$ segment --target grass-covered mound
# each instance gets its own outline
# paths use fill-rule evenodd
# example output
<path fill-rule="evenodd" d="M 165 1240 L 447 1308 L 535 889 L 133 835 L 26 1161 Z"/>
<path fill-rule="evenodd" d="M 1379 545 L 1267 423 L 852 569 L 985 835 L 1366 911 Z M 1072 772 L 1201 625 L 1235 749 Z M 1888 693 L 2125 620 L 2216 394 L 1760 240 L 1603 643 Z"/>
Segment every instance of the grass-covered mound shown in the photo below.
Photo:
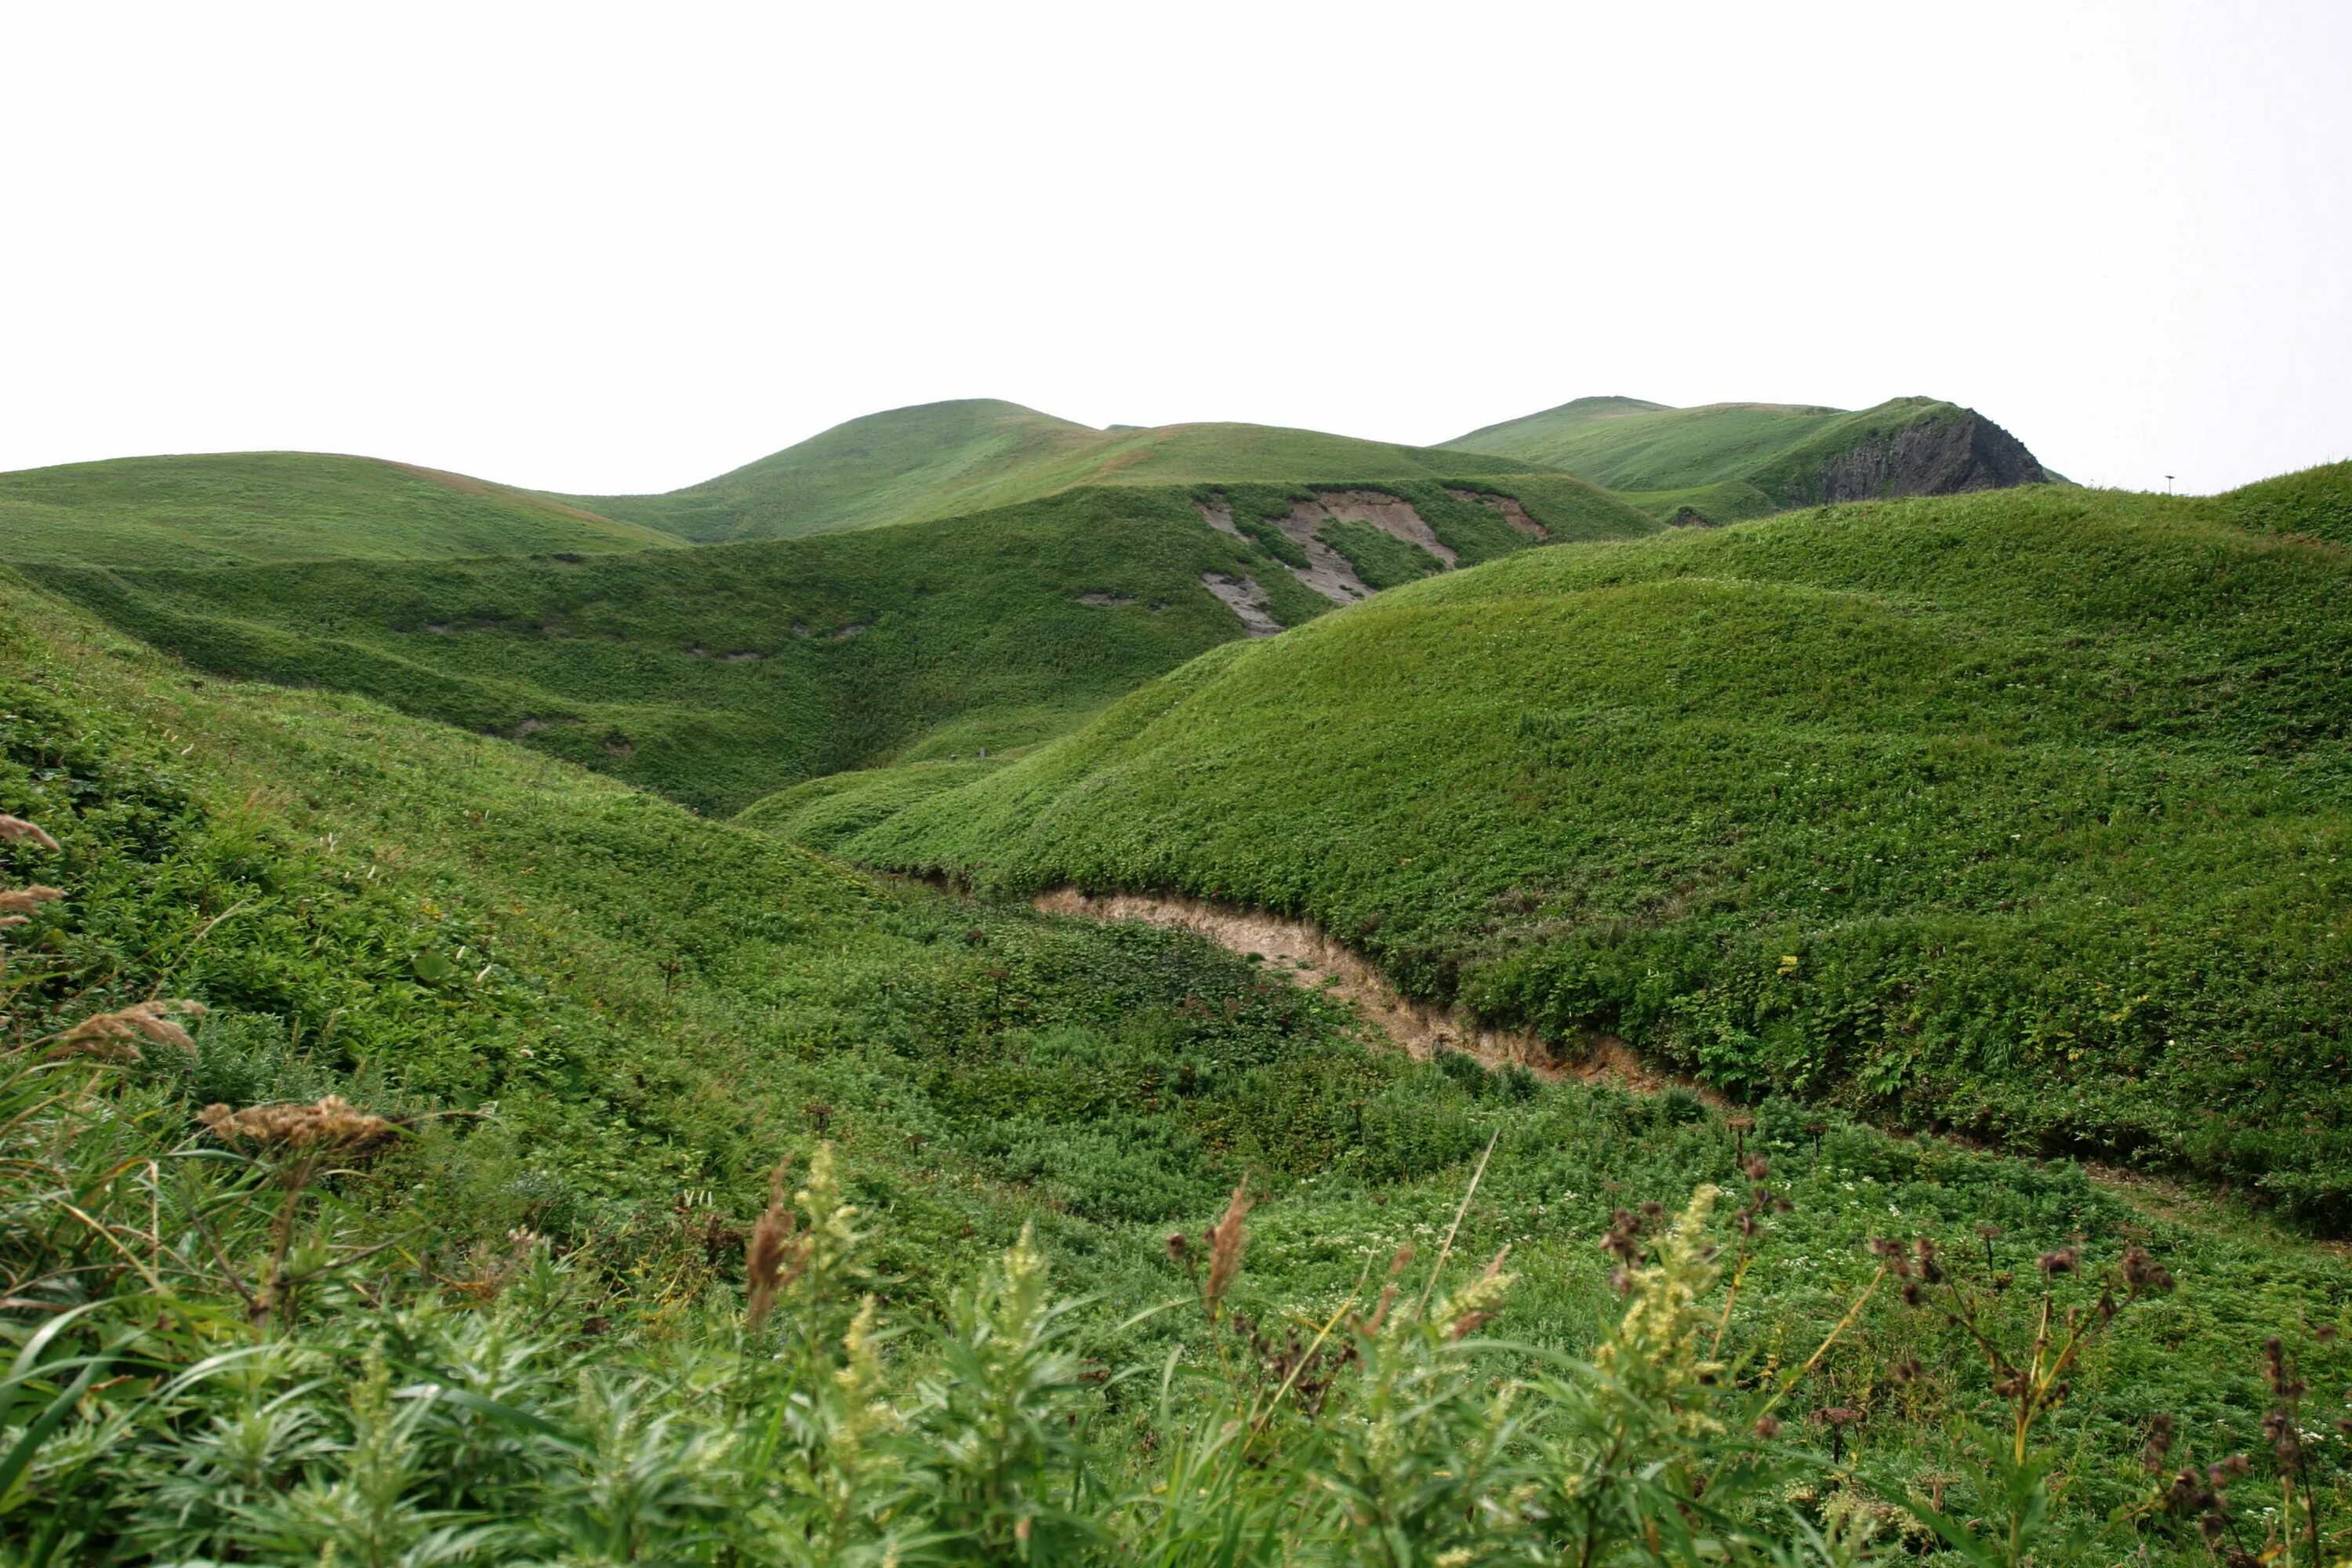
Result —
<path fill-rule="evenodd" d="M 1408 988 L 1538 1027 L 1568 1047 L 1597 1027 L 1746 1097 L 1788 1091 L 2015 1146 L 2193 1171 L 2258 1190 L 2330 1226 L 2352 1220 L 2352 952 L 2345 916 L 2352 847 L 2352 560 L 2337 546 L 2236 527 L 2231 497 L 2210 502 L 2036 488 L 1972 497 L 1836 508 L 1726 531 L 1533 552 L 1394 592 L 1273 642 L 1221 649 L 1135 694 L 1082 732 L 982 778 L 860 817 L 840 802 L 813 837 L 851 858 L 1021 890 L 1060 883 L 1189 892 L 1311 918 L 1379 958 Z"/>
<path fill-rule="evenodd" d="M 2022 445 L 1971 410 L 1932 398 L 1896 398 L 1858 412 L 1808 405 L 1744 403 L 1676 408 L 1624 397 L 1590 397 L 1465 435 L 1447 447 L 1532 462 L 1573 473 L 1615 491 L 1656 518 L 1723 523 L 1826 501 L 1948 492 L 2042 481 L 2049 477 Z"/>
<path fill-rule="evenodd" d="M 938 754 L 1015 746 L 1057 731 L 1150 676 L 1244 631 L 1200 581 L 1202 571 L 1255 575 L 1283 621 L 1300 622 L 1329 607 L 1254 544 L 1213 532 L 1181 491 L 1095 491 L 971 519 L 803 540 L 582 559 L 308 565 L 194 573 L 46 570 L 42 578 L 151 642 L 213 672 L 362 692 L 420 715 L 502 735 L 722 813 L 796 780 L 884 759 L 935 731 Z"/>
<path fill-rule="evenodd" d="M 916 406 L 860 417 L 712 480 L 658 496 L 553 498 L 704 542 L 773 538 L 940 518 L 1014 505 L 1083 486 L 1220 486 L 1231 484 L 1338 488 L 1386 481 L 1477 483 L 1507 475 L 1532 479 L 1575 538 L 1592 519 L 1626 510 L 1585 484 L 1539 462 L 1378 442 L 1305 430 L 1225 422 L 1096 430 L 998 400 L 965 400 Z"/>
<path fill-rule="evenodd" d="M 385 560 L 633 551 L 678 543 L 671 534 L 535 495 L 459 476 L 365 458 L 299 453 L 258 453 L 125 458 L 0 474 L 0 563 L 58 563 L 132 567 L 177 567 L 324 559 Z"/>
<path fill-rule="evenodd" d="M 1189 490 L 1143 487 L 1098 487 L 966 518 L 787 541 L 623 554 L 418 563 L 322 563 L 194 571 L 36 567 L 38 576 L 139 637 L 214 673 L 365 693 L 413 713 L 511 738 L 723 815 L 800 780 L 891 760 L 1001 752 L 1060 733 L 1139 683 L 1246 629 L 1202 582 L 1205 574 L 1255 582 L 1278 623 L 1297 626 L 1331 606 L 1289 571 L 1298 548 L 1252 510 L 1288 513 L 1291 491 L 1280 486 L 1234 486 L 1229 503 L 1250 533 L 1215 531 Z M 1435 484 L 1397 484 L 1465 562 L 1490 559 L 1529 544 L 1492 506 Z M 1587 509 L 1576 480 L 1523 486 L 1525 513 L 1568 535 L 1649 526 L 1636 513 Z M 1334 534 L 1339 548 L 1374 563 L 1362 542 Z M 1360 534 L 1398 552 L 1411 548 L 1365 525 Z"/>
<path fill-rule="evenodd" d="M 2194 1463 L 2254 1451 L 2221 1510 L 2258 1546 L 2323 1488 L 2330 1541 L 2343 1518 L 2332 1449 L 2272 1460 L 2258 1339 L 2276 1332 L 2322 1386 L 2347 1377 L 2341 1268 L 2234 1215 L 2143 1214 L 2076 1171 L 1897 1142 L 1779 1100 L 1737 1124 L 1685 1095 L 1646 1098 L 1370 1049 L 1318 999 L 1177 933 L 1092 926 L 880 883 L 550 759 L 344 697 L 205 681 L 0 575 L 0 1199 L 12 1221 L 0 1237 L 0 1543 L 24 1563 L 885 1561 L 1294 1561 L 1381 1552 L 1639 1554 L 1651 1531 L 1705 1524 L 1750 1562 L 1870 1521 L 1891 1550 L 1948 1522 L 1981 1537 L 2052 1509 L 2040 1562 L 2183 1549 L 2211 1504 L 2164 1508 L 2137 1457 L 2161 1412 Z M 2012 1357 L 2028 1357 L 2044 1286 L 2033 1259 L 2073 1247 L 2047 1287 L 2093 1327 L 2077 1359 L 2032 1364 L 2028 1468 L 2001 1467 L 2019 1396 L 1937 1304 L 1949 1299 Z M 1942 1283 L 1863 1246 L 1890 1232 L 1938 1242 Z M 1261 1204 L 1216 1246 L 1190 1240 L 1244 1175 Z M 2155 1248 L 2181 1289 L 2134 1292 L 2132 1247 Z M 1708 1224 L 1666 1225 L 1704 1184 L 1731 1188 Z M 1772 1160 L 1760 1206 L 1737 1158 Z M 2093 1308 L 2108 1284 L 2129 1304 L 2110 1327 Z M 793 1177 L 772 1208 L 767 1171 L 789 1156 Z"/>

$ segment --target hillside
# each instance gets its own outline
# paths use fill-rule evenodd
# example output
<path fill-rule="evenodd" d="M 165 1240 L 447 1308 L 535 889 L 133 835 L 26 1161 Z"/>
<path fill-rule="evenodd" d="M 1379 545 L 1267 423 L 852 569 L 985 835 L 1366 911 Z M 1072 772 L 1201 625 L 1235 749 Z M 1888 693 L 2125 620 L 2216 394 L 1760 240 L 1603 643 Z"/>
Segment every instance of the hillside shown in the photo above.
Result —
<path fill-rule="evenodd" d="M 1103 433 L 1003 401 L 977 399 L 926 405 L 860 417 L 706 482 L 660 495 L 556 498 L 703 542 L 775 538 L 950 515 L 1045 493 L 1020 486 L 1019 476 L 1064 455 L 1098 444 Z M 994 496 L 1007 487 L 1021 493 Z"/>
<path fill-rule="evenodd" d="M 933 519 L 1017 504 L 1081 486 L 1260 485 L 1329 488 L 1391 480 L 1472 482 L 1498 476 L 1547 476 L 1558 506 L 1609 511 L 1612 502 L 1538 463 L 1400 446 L 1308 431 L 1238 424 L 1200 424 L 1097 431 L 1007 403 L 971 399 L 900 409 L 858 418 L 715 479 L 661 496 L 554 498 L 705 542 L 781 537 Z"/>
<path fill-rule="evenodd" d="M 33 568 L 40 578 L 132 633 L 214 673 L 362 692 L 420 715 L 514 739 L 724 815 L 793 781 L 890 760 L 1009 749 L 1061 732 L 1136 685 L 1226 639 L 1290 626 L 1372 590 L 1354 564 L 1383 583 L 1443 569 L 1435 554 L 1361 518 L 1372 513 L 1458 562 L 1489 559 L 1534 542 L 1522 529 L 1650 528 L 1637 513 L 1588 508 L 1581 495 L 1542 482 L 1516 498 L 1462 499 L 1440 485 L 1402 486 L 1370 509 L 1278 489 L 1191 492 L 1161 488 L 1097 488 L 961 519 L 796 540 L 559 560 L 308 563 L 195 572 Z"/>
<path fill-rule="evenodd" d="M 2352 1220 L 2352 949 L 2343 918 L 2352 846 L 2352 567 L 2339 547 L 2235 526 L 2247 495 L 2204 501 L 2037 487 L 1974 496 L 1844 506 L 1729 529 L 1531 552 L 1393 592 L 1271 643 L 1223 647 L 1132 695 L 1085 731 L 989 774 L 861 810 L 855 786 L 759 810 L 856 859 L 1024 892 L 1061 884 L 1186 892 L 1306 917 L 1364 948 L 1413 991 L 1541 1030 L 1572 1058 L 1593 1028 L 1745 1097 L 1790 1092 L 2020 1148 L 2203 1173 L 2335 1226 Z M 2257 491 L 2273 528 L 2343 506 L 2347 468 Z"/>
<path fill-rule="evenodd" d="M 1559 468 L 1618 492 L 1658 518 L 1721 523 L 1809 505 L 1904 496 L 1947 494 L 2047 481 L 2052 477 L 2017 439 L 1974 411 L 1926 398 L 1898 398 L 1858 413 L 1808 405 L 1727 404 L 1680 409 L 1624 397 L 1593 397 L 1469 433 L 1446 446 Z"/>
<path fill-rule="evenodd" d="M 1698 1102 L 1375 1050 L 1331 1005 L 1244 961 L 1175 933 L 1059 920 L 874 880 L 550 759 L 344 697 L 203 680 L 0 572 L 0 872 L 58 887 L 7 929 L 6 1275 L 19 1426 L 0 1540 L 30 1562 L 418 1561 L 466 1520 L 477 1560 L 811 1561 L 805 1542 L 951 1544 L 984 1561 L 1064 1529 L 1139 1557 L 1173 1532 L 1236 1564 L 1339 1557 L 1364 1533 L 1355 1514 L 1318 1505 L 1397 1375 L 1422 1402 L 1402 1478 L 1451 1477 L 1477 1540 L 1578 1552 L 1527 1489 L 1638 1432 L 1627 1489 L 1695 1468 L 1769 1480 L 1742 1531 L 1801 1542 L 1816 1522 L 1780 1500 L 1803 1484 L 1899 1498 L 1930 1484 L 1977 1509 L 1975 1436 L 1949 1413 L 1982 1398 L 1983 1367 L 1901 1302 L 1864 1240 L 1895 1224 L 2006 1269 L 2073 1244 L 2085 1276 L 2050 1288 L 2085 1314 L 2126 1247 L 2156 1247 L 2181 1277 L 2178 1300 L 2127 1295 L 2083 1393 L 2045 1423 L 2067 1484 L 2039 1495 L 2101 1561 L 2130 1554 L 2147 1411 L 2172 1412 L 2205 1443 L 2257 1447 L 2266 1400 L 2256 1339 L 2343 1315 L 2341 1268 L 2242 1217 L 2143 1214 L 2079 1173 L 1889 1138 L 1781 1100 L 1738 1125 Z M 1612 1226 L 1634 1263 L 1622 1288 L 1749 1363 L 1825 1347 L 1785 1388 L 1736 1385 L 1638 1332 L 1592 1239 Z M 190 1041 L 74 1033 L 75 1020 L 166 997 L 205 1004 Z M 1167 1240 L 1208 1220 L 1245 1176 L 1258 1205 L 1213 1254 L 1208 1288 Z M 1737 1183 L 1739 1152 L 1771 1154 L 1764 1217 L 1707 1222 L 1701 1184 Z M 1505 1414 L 1525 1420 L 1535 1464 L 1463 1464 Z M 1984 1291 L 1988 1331 L 2024 1342 L 2040 1296 Z M 1615 1416 L 1581 1392 L 1622 1388 L 1630 1366 L 1674 1382 Z M 1346 1335 L 1347 1354 L 1304 1361 L 1281 1340 L 1290 1322 Z M 1382 1532 L 1450 1550 L 1465 1532 L 1416 1510 Z M 1745 1289 L 1727 1294 L 1698 1250 L 1709 1234 L 1736 1247 Z M 1832 1458 L 1807 1413 L 1869 1408 Z M 1370 1320 L 1338 1324 L 1381 1268 L 1402 1281 Z M 2293 1330 L 2315 1376 L 2342 1379 L 2341 1352 Z M 1787 1418 L 1785 1444 L 1748 1446 L 1759 1409 Z M 1540 1371 L 1506 1412 L 1492 1392 L 1507 1370 Z M 1203 1512 L 1162 1527 L 1154 1509 L 1200 1491 Z M 2236 1493 L 2250 1512 L 2278 1492 L 2266 1472 Z M 1228 1539 L 1236 1510 L 1264 1522 L 1245 1552 Z M 1598 1347 L 1612 1381 L 1563 1358 Z M 647 1505 L 610 1524 L 614 1493 Z M 1219 1446 L 1274 1414 L 1244 1450 Z"/>
<path fill-rule="evenodd" d="M 639 551 L 679 542 L 660 531 L 463 476 L 363 458 L 299 453 L 258 453 L 125 458 L 0 474 L 0 563 L 67 563 L 111 566 L 189 566 L 325 559 L 383 560 Z"/>

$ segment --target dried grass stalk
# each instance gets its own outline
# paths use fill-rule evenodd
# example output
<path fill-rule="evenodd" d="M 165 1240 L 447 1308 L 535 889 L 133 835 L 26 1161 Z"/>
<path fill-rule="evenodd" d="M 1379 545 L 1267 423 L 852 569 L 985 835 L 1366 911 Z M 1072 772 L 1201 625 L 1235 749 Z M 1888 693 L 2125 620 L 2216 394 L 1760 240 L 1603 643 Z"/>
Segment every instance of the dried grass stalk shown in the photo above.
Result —
<path fill-rule="evenodd" d="M 1255 1202 L 1246 1192 L 1246 1178 L 1235 1188 L 1223 1216 L 1212 1226 L 1208 1234 L 1211 1260 L 1203 1292 L 1204 1301 L 1212 1314 L 1238 1274 L 1248 1233 L 1244 1220 Z"/>
<path fill-rule="evenodd" d="M 780 1163 L 772 1174 L 770 1204 L 755 1226 L 747 1245 L 748 1326 L 756 1331 L 770 1313 L 785 1279 L 785 1266 L 797 1220 L 784 1195 L 785 1175 L 789 1162 Z"/>
<path fill-rule="evenodd" d="M 199 1017 L 208 1009 L 202 1004 L 184 999 L 159 999 L 137 1003 L 111 1012 L 95 1015 L 81 1021 L 60 1036 L 58 1047 L 60 1053 L 101 1056 L 112 1060 L 142 1060 L 135 1041 L 142 1037 L 153 1043 L 165 1044 L 194 1053 L 194 1042 L 184 1027 L 170 1016 L 174 1013 Z"/>
<path fill-rule="evenodd" d="M 57 840 L 36 824 L 13 816 L 0 815 L 0 841 L 14 841 L 31 842 L 53 853 L 61 848 Z"/>
<path fill-rule="evenodd" d="M 35 911 L 40 903 L 62 899 L 65 895 L 61 889 L 37 884 L 22 889 L 0 889 L 0 913 L 27 915 Z"/>

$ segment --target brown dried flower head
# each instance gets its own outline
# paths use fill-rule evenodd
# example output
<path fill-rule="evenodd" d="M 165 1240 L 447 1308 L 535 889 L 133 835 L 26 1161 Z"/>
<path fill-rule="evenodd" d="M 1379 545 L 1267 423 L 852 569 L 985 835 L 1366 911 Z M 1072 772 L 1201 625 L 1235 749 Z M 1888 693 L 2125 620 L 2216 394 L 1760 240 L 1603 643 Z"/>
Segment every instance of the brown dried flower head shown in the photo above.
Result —
<path fill-rule="evenodd" d="M 26 888 L 0 889 L 0 913 L 27 916 L 37 910 L 39 904 L 62 899 L 65 895 L 62 889 L 47 885 L 36 884 Z"/>
<path fill-rule="evenodd" d="M 350 1155 L 374 1145 L 393 1133 L 394 1124 L 383 1118 L 353 1108 L 340 1096 L 328 1095 L 313 1105 L 289 1103 L 264 1105 L 236 1111 L 225 1104 L 212 1104 L 196 1120 L 216 1137 L 226 1142 L 247 1141 L 269 1149 Z"/>
<path fill-rule="evenodd" d="M 1238 1273 L 1248 1235 L 1244 1220 L 1254 1202 L 1246 1192 L 1246 1179 L 1235 1188 L 1223 1215 L 1207 1233 L 1211 1263 L 1203 1289 L 1204 1300 L 1213 1312 Z"/>
<path fill-rule="evenodd" d="M 78 1023 L 58 1039 L 60 1053 L 89 1055 L 132 1062 L 142 1058 L 134 1042 L 140 1038 L 193 1052 L 193 1038 L 171 1015 L 200 1016 L 207 1010 L 203 1004 L 183 999 L 159 999 L 138 1003 L 111 1012 L 95 1015 Z"/>
<path fill-rule="evenodd" d="M 30 842 L 52 852 L 59 851 L 60 846 L 48 833 L 32 822 L 10 815 L 0 815 L 0 842 Z"/>

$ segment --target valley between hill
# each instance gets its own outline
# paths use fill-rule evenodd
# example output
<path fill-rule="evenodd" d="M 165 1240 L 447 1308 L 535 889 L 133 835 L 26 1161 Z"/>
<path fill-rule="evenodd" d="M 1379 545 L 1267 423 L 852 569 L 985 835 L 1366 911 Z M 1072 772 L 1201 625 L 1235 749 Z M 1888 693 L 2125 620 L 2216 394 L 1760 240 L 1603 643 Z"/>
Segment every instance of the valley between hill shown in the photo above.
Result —
<path fill-rule="evenodd" d="M 0 1551 L 28 1563 L 1742 1562 L 2202 1560 L 2207 1537 L 2340 1545 L 2352 1472 L 2307 1391 L 2352 1382 L 2352 1279 L 2324 1241 L 2352 1223 L 2350 465 L 2176 500 L 1937 469 L 1959 493 L 1801 508 L 1734 527 L 1670 527 L 1660 488 L 1621 497 L 1528 453 L 1465 454 L 1226 425 L 1096 433 L 1003 404 L 883 415 L 671 497 L 554 499 L 353 459 L 163 459 L 0 479 L 0 503 L 43 521 L 0 546 Z M 1639 480 L 1788 497 L 1816 482 L 1908 483 L 1879 457 L 1978 451 L 1964 409 L 1586 410 L 1535 432 L 1661 415 Z M 2085 1171 L 2090 1157 L 2181 1188 L 2159 1205 Z"/>

